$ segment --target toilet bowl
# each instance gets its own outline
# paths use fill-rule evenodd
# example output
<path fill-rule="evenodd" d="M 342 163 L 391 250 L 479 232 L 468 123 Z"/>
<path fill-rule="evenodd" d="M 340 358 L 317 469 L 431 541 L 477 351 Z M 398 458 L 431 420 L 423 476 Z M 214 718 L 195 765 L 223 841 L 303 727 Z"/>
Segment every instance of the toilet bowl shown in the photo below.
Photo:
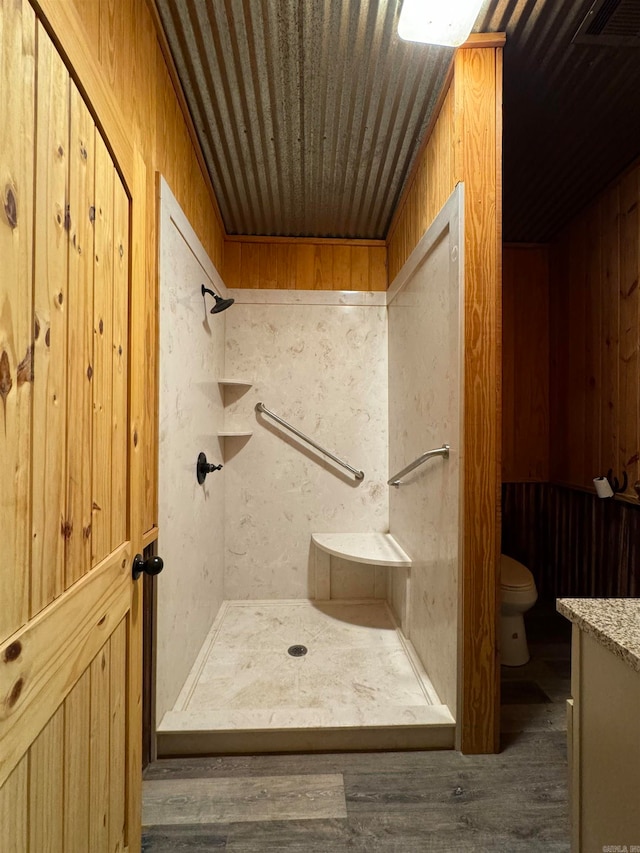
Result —
<path fill-rule="evenodd" d="M 533 575 L 525 566 L 512 558 L 501 554 L 501 664 L 509 666 L 521 666 L 529 661 L 529 657 L 523 614 L 533 606 L 537 599 L 537 592 Z"/>

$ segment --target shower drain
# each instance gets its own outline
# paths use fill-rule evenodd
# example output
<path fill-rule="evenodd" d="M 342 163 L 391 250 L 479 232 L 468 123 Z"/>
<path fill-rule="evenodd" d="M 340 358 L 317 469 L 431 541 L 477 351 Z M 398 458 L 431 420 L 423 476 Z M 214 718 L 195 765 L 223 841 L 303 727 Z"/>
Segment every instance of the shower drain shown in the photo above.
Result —
<path fill-rule="evenodd" d="M 293 645 L 288 648 L 288 654 L 294 657 L 300 657 L 306 655 L 308 650 L 306 646 L 302 645 Z"/>

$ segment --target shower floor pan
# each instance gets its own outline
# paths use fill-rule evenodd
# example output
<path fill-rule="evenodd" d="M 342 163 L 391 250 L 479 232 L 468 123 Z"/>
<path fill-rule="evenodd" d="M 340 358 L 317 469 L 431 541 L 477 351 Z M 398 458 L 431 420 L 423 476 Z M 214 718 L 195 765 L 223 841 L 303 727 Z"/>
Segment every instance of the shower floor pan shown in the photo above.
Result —
<path fill-rule="evenodd" d="M 246 601 L 224 602 L 175 705 L 162 719 L 157 731 L 159 755 L 377 749 L 453 748 L 455 723 L 449 709 L 439 699 L 412 647 L 397 627 L 388 605 L 382 601 Z"/>

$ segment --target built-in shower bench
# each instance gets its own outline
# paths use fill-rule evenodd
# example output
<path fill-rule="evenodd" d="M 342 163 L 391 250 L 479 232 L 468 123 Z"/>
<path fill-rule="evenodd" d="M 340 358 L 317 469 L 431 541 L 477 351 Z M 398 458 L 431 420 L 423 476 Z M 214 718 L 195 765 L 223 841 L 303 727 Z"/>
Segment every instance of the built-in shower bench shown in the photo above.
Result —
<path fill-rule="evenodd" d="M 351 562 L 377 567 L 391 567 L 407 571 L 412 564 L 411 559 L 390 533 L 372 532 L 370 533 L 314 533 L 311 538 L 314 545 L 315 563 L 315 599 L 328 600 L 332 598 L 331 566 L 330 557 L 335 556 Z M 336 594 L 332 597 L 343 597 L 340 593 Z"/>
<path fill-rule="evenodd" d="M 401 567 L 410 567 L 413 561 L 400 546 L 391 534 L 387 533 L 373 532 L 369 533 L 324 533 L 312 534 L 312 539 L 316 546 L 329 554 L 356 562 L 380 566 Z"/>

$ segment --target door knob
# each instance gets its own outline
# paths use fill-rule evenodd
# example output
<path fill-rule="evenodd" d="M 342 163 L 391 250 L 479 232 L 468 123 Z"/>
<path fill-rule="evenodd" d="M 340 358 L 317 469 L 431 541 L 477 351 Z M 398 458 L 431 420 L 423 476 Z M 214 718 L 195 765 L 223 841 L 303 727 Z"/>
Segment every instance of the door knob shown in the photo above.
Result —
<path fill-rule="evenodd" d="M 159 574 L 162 570 L 164 566 L 163 559 L 155 555 L 146 559 L 140 554 L 138 554 L 133 558 L 132 569 L 132 576 L 134 580 L 137 580 L 143 572 L 151 576 Z"/>

